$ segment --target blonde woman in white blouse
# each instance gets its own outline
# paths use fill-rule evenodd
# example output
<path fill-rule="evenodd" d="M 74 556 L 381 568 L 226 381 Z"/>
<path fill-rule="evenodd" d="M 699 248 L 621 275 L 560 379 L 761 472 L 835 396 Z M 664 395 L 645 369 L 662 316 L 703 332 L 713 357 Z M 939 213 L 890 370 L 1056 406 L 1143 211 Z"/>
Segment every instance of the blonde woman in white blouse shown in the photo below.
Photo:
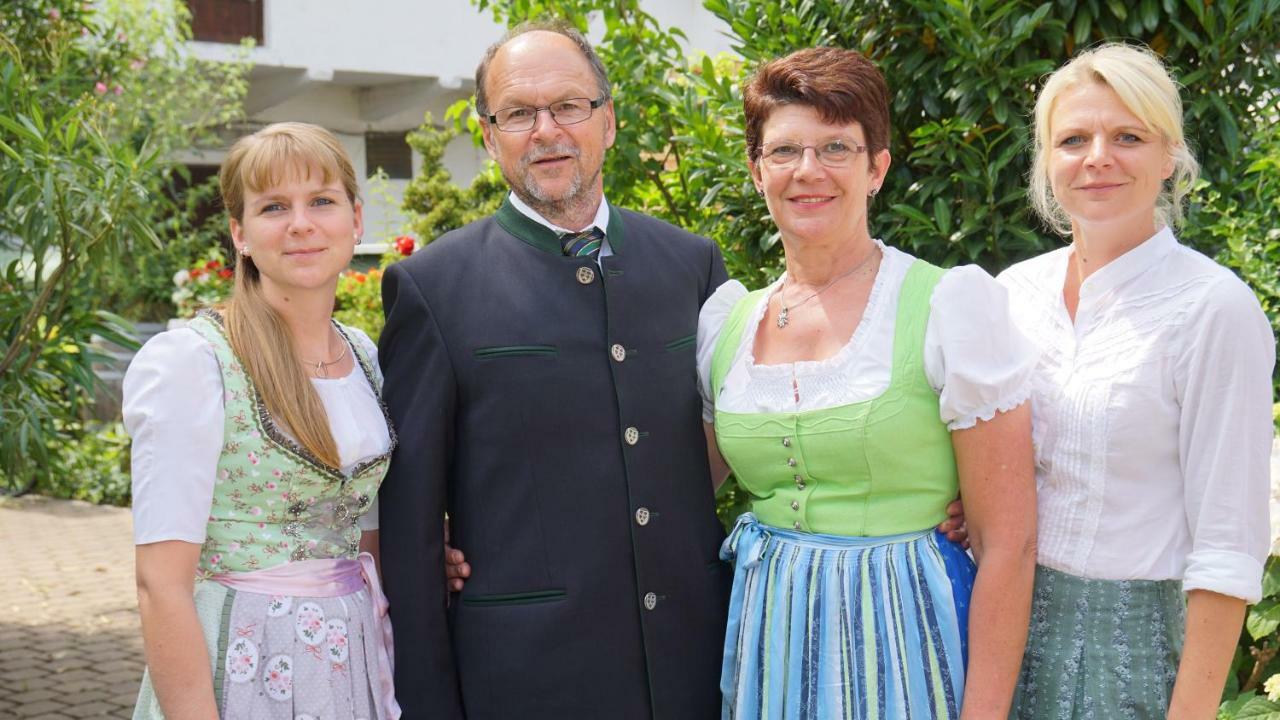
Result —
<path fill-rule="evenodd" d="M 1178 87 L 1158 59 L 1146 49 L 1108 43 L 1084 53 L 1049 77 L 1036 105 L 1031 195 L 1036 209 L 1071 245 L 1009 268 L 999 279 L 1010 291 L 1015 320 L 1041 351 L 1033 396 L 1038 492 L 1038 557 L 1032 624 L 1013 714 L 1016 718 L 1213 718 L 1248 602 L 1258 601 L 1268 545 L 1268 485 L 1274 338 L 1253 292 L 1230 272 L 1175 239 L 1182 198 L 1199 168 L 1184 139 Z"/>

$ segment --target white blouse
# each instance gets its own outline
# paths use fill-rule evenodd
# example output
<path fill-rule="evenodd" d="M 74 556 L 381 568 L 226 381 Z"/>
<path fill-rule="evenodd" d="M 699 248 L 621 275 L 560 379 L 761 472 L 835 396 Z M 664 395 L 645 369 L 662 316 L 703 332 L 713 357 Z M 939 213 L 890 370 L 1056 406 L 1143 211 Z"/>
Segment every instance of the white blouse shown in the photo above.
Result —
<path fill-rule="evenodd" d="M 1205 589 L 1255 602 L 1260 598 L 1263 566 L 1269 547 L 1269 455 L 1272 437 L 1271 374 L 1275 358 L 1275 338 L 1253 292 L 1232 273 L 1196 251 L 1181 246 L 1167 228 L 1089 276 L 1082 285 L 1074 324 L 1066 312 L 1062 291 L 1072 249 L 1063 248 L 1011 267 L 998 278 L 1010 291 L 1015 320 L 1041 351 L 1032 400 L 1037 457 L 1039 563 L 1083 577 L 1106 579 L 1182 579 L 1184 590 Z"/>
<path fill-rule="evenodd" d="M 183 328 L 158 334 L 144 345 L 130 364 L 123 382 L 123 413 L 125 426 L 132 439 L 132 499 L 135 545 L 170 540 L 203 543 L 213 496 L 216 466 L 221 454 L 225 419 L 223 386 L 219 365 L 211 345 L 194 330 Z M 387 452 L 391 438 L 378 400 L 357 361 L 347 377 L 311 380 L 325 408 L 344 470 L 369 457 Z M 362 331 L 352 328 L 351 335 L 371 360 L 375 373 L 379 373 L 374 344 Z M 359 521 L 362 530 L 377 530 L 377 500 Z"/>
<path fill-rule="evenodd" d="M 940 418 L 952 430 L 963 429 L 1024 403 L 1030 395 L 1035 359 L 1034 347 L 1013 327 L 1006 290 L 977 265 L 947 269 L 932 294 L 925 339 L 924 366 L 930 385 L 940 393 Z M 871 400 L 886 391 L 891 380 L 894 331 L 901 285 L 915 257 L 877 242 L 884 253 L 864 314 L 848 342 L 832 358 L 771 365 L 756 364 L 753 354 L 755 336 L 771 297 L 780 289 L 785 275 L 769 287 L 751 312 L 717 401 L 725 411 L 739 413 L 811 411 Z M 706 422 L 715 420 L 709 372 L 716 342 L 732 308 L 748 291 L 737 281 L 727 281 L 708 299 L 701 310 L 697 338 L 697 361 Z"/>

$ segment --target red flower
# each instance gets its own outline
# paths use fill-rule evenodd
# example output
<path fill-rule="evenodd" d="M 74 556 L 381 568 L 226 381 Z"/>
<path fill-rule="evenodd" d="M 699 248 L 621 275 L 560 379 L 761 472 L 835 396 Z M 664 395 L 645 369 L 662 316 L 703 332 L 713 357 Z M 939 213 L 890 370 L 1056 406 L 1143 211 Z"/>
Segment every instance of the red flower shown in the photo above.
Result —
<path fill-rule="evenodd" d="M 209 270 L 217 270 L 220 264 L 217 260 L 211 260 L 206 263 L 204 267 Z"/>
<path fill-rule="evenodd" d="M 366 275 L 357 273 L 355 276 L 355 280 L 359 283 L 364 283 L 366 280 Z"/>
<path fill-rule="evenodd" d="M 201 276 L 205 271 L 204 269 L 197 267 L 191 270 L 189 274 L 191 279 L 195 279 Z"/>
<path fill-rule="evenodd" d="M 233 275 L 233 270 L 229 268 L 223 268 L 217 272 L 219 276 L 224 279 L 230 279 Z"/>
<path fill-rule="evenodd" d="M 404 256 L 408 256 L 412 254 L 415 248 L 415 240 L 409 236 L 398 236 L 394 242 L 394 246 L 399 253 Z"/>

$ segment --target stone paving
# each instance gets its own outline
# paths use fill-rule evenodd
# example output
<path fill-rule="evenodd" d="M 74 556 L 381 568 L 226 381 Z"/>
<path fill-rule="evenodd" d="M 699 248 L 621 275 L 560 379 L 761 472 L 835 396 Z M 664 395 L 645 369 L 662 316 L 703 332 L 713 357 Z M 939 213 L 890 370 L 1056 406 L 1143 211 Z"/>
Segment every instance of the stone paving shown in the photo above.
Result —
<path fill-rule="evenodd" d="M 0 717 L 24 720 L 71 720 L 79 718 L 130 718 L 143 668 L 141 639 L 136 602 L 131 522 L 128 509 L 30 496 L 0 499 L 0 614 Z"/>

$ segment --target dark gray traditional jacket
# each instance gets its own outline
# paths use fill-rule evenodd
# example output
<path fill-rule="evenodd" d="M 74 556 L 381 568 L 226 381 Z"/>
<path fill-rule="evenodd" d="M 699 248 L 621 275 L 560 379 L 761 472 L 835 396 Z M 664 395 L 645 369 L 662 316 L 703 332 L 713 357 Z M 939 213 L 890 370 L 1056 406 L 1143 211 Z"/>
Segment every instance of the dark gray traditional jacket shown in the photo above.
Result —
<path fill-rule="evenodd" d="M 380 496 L 382 566 L 395 634 L 396 689 L 407 718 L 712 718 L 719 715 L 719 676 L 730 571 L 716 556 L 723 537 L 708 476 L 695 363 L 695 340 L 699 307 L 727 276 L 715 243 L 640 214 L 611 207 L 607 238 L 614 254 L 601 260 L 563 257 L 555 234 L 505 204 L 495 215 L 444 235 L 412 257 L 389 268 L 382 282 L 387 323 L 380 342 L 386 401 L 400 441 Z M 453 538 L 474 569 L 464 591 L 446 602 L 442 560 L 442 520 L 447 510 Z"/>

